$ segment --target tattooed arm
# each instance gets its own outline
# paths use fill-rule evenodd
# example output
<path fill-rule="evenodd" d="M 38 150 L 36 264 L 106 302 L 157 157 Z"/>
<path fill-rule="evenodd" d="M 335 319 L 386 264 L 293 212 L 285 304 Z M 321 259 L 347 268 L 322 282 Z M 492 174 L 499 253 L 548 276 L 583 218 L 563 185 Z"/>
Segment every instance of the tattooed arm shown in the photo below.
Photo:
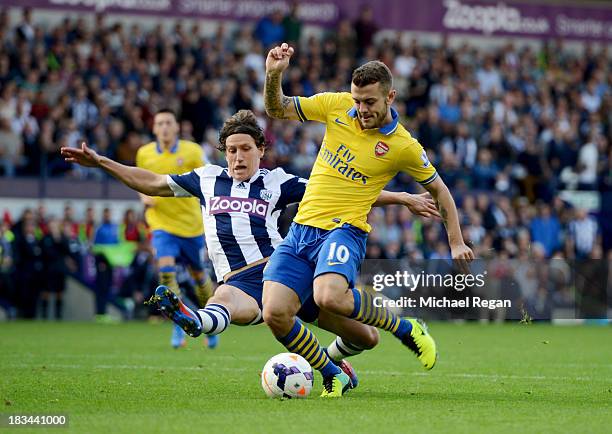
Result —
<path fill-rule="evenodd" d="M 451 249 L 452 258 L 463 261 L 470 261 L 474 259 L 474 255 L 470 248 L 464 243 L 459 222 L 457 208 L 450 192 L 439 176 L 434 181 L 424 187 L 430 192 L 434 200 L 437 208 L 447 231 L 449 242 Z"/>
<path fill-rule="evenodd" d="M 266 112 L 271 118 L 284 119 L 299 120 L 299 118 L 291 97 L 283 95 L 281 84 L 283 71 L 288 67 L 290 58 L 295 50 L 284 42 L 281 46 L 274 47 L 268 54 L 266 61 L 266 75 L 264 87 L 264 100 Z"/>

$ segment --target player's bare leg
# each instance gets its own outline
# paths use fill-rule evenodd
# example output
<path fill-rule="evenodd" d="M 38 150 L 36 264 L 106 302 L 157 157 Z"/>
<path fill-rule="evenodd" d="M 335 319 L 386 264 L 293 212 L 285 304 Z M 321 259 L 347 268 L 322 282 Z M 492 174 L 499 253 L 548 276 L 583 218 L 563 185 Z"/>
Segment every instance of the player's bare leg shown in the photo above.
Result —
<path fill-rule="evenodd" d="M 347 280 L 343 275 L 335 273 L 326 273 L 316 277 L 313 283 L 313 293 L 316 304 L 323 310 L 354 319 L 359 322 L 392 332 L 403 344 L 413 351 L 426 369 L 431 369 L 435 364 L 437 357 L 437 353 L 435 341 L 427 332 L 426 325 L 414 319 L 404 319 L 394 314 L 385 307 L 375 306 L 372 295 L 365 291 L 349 288 Z"/>
<path fill-rule="evenodd" d="M 287 335 L 291 330 L 295 322 L 297 313 L 301 306 L 300 300 L 295 292 L 290 288 L 277 282 L 265 281 L 263 289 L 263 316 L 264 320 L 274 335 L 277 339 Z"/>
<path fill-rule="evenodd" d="M 262 318 L 261 310 L 254 298 L 235 287 L 227 284 L 223 284 L 217 288 L 214 294 L 209 300 L 209 304 L 216 304 L 225 306 L 231 315 L 231 324 L 244 325 L 249 325 L 257 322 Z"/>

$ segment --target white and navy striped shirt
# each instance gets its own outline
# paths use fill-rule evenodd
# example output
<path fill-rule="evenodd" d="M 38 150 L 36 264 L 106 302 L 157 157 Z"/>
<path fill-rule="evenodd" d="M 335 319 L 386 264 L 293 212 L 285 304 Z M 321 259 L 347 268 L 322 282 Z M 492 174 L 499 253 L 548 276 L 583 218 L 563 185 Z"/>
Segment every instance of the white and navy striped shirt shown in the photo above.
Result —
<path fill-rule="evenodd" d="M 251 179 L 241 182 L 232 178 L 226 168 L 215 165 L 207 165 L 181 175 L 167 175 L 167 182 L 176 197 L 196 196 L 201 204 L 207 247 L 218 281 L 221 282 L 226 274 L 269 256 L 282 241 L 277 224 L 278 217 L 289 204 L 299 202 L 304 194 L 307 180 L 286 173 L 281 167 L 273 170 L 259 169 Z"/>

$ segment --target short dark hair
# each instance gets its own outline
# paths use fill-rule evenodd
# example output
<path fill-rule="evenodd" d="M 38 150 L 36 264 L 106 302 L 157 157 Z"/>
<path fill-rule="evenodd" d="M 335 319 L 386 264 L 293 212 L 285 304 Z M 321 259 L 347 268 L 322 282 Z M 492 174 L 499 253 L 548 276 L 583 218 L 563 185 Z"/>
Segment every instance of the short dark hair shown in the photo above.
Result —
<path fill-rule="evenodd" d="M 155 114 L 155 115 L 167 113 L 167 114 L 171 114 L 177 121 L 178 119 L 176 112 L 170 108 L 160 108 Z"/>
<path fill-rule="evenodd" d="M 376 83 L 380 83 L 380 86 L 387 92 L 392 88 L 393 82 L 392 74 L 389 68 L 381 61 L 370 61 L 353 70 L 352 79 L 352 83 L 358 87 L 362 87 Z"/>
<path fill-rule="evenodd" d="M 263 148 L 266 144 L 265 138 L 263 130 L 259 125 L 256 117 L 252 111 L 248 110 L 240 110 L 224 122 L 219 134 L 219 145 L 217 148 L 224 153 L 226 150 L 226 139 L 230 136 L 236 134 L 249 134 L 254 140 L 257 148 Z"/>

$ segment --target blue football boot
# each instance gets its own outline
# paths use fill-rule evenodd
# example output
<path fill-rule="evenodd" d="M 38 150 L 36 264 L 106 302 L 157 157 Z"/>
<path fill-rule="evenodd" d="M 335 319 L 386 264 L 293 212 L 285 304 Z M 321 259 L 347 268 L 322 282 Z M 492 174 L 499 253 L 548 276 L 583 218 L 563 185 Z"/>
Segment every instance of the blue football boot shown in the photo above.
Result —
<path fill-rule="evenodd" d="M 202 326 L 199 318 L 191 309 L 181 302 L 180 298 L 166 286 L 160 284 L 156 289 L 154 294 L 149 301 L 149 303 L 154 303 L 163 315 L 171 320 L 186 333 L 192 337 L 198 337 L 202 332 Z M 172 345 L 175 346 L 174 332 L 173 334 Z"/>

